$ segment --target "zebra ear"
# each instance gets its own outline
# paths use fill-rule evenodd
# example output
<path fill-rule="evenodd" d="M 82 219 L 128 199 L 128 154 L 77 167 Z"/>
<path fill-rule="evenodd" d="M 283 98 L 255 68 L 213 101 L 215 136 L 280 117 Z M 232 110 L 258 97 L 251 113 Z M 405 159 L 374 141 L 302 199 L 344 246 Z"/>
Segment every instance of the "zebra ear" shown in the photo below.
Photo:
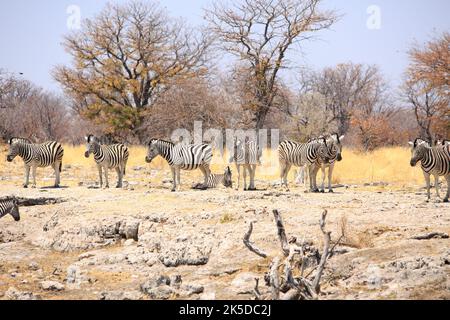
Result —
<path fill-rule="evenodd" d="M 410 146 L 414 146 L 414 142 L 409 141 L 408 143 Z"/>
<path fill-rule="evenodd" d="M 339 141 L 342 141 L 345 137 L 345 135 L 343 135 L 339 137 Z"/>

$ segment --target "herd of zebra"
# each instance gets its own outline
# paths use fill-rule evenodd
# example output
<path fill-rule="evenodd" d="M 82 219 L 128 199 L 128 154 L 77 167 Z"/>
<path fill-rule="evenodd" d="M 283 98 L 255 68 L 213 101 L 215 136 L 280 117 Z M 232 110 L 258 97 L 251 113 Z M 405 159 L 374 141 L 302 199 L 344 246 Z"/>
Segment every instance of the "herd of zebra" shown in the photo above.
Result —
<path fill-rule="evenodd" d="M 328 192 L 334 192 L 331 185 L 333 170 L 336 162 L 342 161 L 342 141 L 344 137 L 337 134 L 331 134 L 312 139 L 305 143 L 300 143 L 293 141 L 283 141 L 278 148 L 280 170 L 281 186 L 288 190 L 287 176 L 292 166 L 300 167 L 308 172 L 311 192 L 324 192 L 325 171 L 328 167 Z M 171 191 L 179 191 L 181 186 L 180 171 L 200 169 L 204 176 L 204 181 L 193 186 L 194 189 L 205 189 L 214 188 L 222 184 L 229 189 L 233 186 L 231 169 L 228 165 L 223 174 L 211 174 L 210 165 L 213 155 L 212 145 L 206 144 L 178 144 L 158 139 L 153 139 L 149 142 L 145 162 L 150 163 L 158 156 L 164 158 L 171 168 L 173 185 Z M 28 188 L 30 169 L 32 170 L 33 180 L 32 186 L 36 188 L 36 168 L 52 166 L 55 172 L 55 187 L 60 187 L 60 176 L 64 151 L 61 144 L 54 141 L 37 144 L 23 138 L 12 138 L 8 140 L 9 152 L 6 158 L 8 162 L 12 162 L 18 155 L 23 159 L 25 167 L 25 176 L 24 187 Z M 430 201 L 430 175 L 434 176 L 437 195 L 439 199 L 439 176 L 444 176 L 448 185 L 447 192 L 443 202 L 448 202 L 450 190 L 450 141 L 443 140 L 433 144 L 418 138 L 414 142 L 410 142 L 412 153 L 410 164 L 414 167 L 420 160 L 427 186 L 427 197 Z M 89 134 L 86 138 L 86 158 L 93 154 L 98 168 L 100 187 L 103 187 L 103 174 L 105 178 L 105 187 L 109 189 L 108 170 L 116 169 L 118 177 L 117 188 L 121 188 L 129 155 L 129 150 L 124 144 L 102 145 L 95 136 Z M 229 162 L 233 162 L 236 166 L 238 175 L 237 189 L 239 189 L 241 180 L 241 168 L 244 180 L 244 190 L 255 190 L 255 174 L 257 166 L 261 164 L 262 151 L 256 142 L 248 140 L 240 141 L 235 139 Z M 17 222 L 20 218 L 18 208 L 18 201 L 14 198 L 8 198 L 0 201 L 0 217 L 10 213 Z M 320 191 L 317 186 L 316 175 L 322 169 L 322 182 Z M 247 172 L 250 180 L 247 186 Z"/>

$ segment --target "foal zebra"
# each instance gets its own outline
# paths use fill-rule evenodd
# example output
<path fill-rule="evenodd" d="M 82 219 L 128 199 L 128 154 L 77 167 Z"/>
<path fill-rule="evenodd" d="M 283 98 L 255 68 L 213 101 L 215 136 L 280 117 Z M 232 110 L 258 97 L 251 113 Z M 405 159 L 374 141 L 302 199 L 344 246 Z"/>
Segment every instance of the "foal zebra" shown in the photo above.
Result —
<path fill-rule="evenodd" d="M 201 190 L 210 189 L 216 188 L 221 185 L 221 184 L 227 188 L 232 188 L 232 173 L 230 167 L 226 167 L 224 174 L 215 174 L 211 173 L 208 179 L 206 187 L 204 184 L 200 183 L 195 184 L 192 188 Z"/>
<path fill-rule="evenodd" d="M 148 145 L 147 155 L 145 161 L 150 164 L 156 156 L 161 155 L 168 163 L 172 172 L 173 183 L 172 192 L 177 190 L 180 191 L 181 187 L 180 171 L 185 170 L 192 171 L 190 170 L 200 169 L 204 176 L 204 181 L 203 185 L 207 186 L 208 182 L 208 178 L 211 174 L 210 169 L 210 165 L 212 158 L 212 147 L 207 144 L 201 144 L 189 145 L 180 143 L 176 144 L 167 141 L 156 139 L 152 139 Z"/>
<path fill-rule="evenodd" d="M 285 186 L 288 190 L 287 176 L 292 165 L 300 167 L 307 165 L 309 168 L 310 186 L 310 190 L 314 192 L 318 192 L 318 190 L 315 179 L 318 168 L 311 165 L 319 161 L 322 163 L 328 163 L 330 158 L 328 151 L 327 143 L 325 139 L 321 141 L 317 140 L 313 140 L 307 143 L 300 143 L 292 141 L 284 141 L 280 144 L 278 149 L 280 168 L 281 186 Z"/>
<path fill-rule="evenodd" d="M 450 144 L 439 145 L 434 147 L 430 147 L 429 143 L 421 139 L 417 139 L 413 142 L 408 142 L 412 147 L 411 153 L 412 153 L 410 162 L 411 166 L 415 166 L 419 160 L 420 162 L 426 182 L 427 190 L 427 199 L 430 200 L 430 175 L 433 175 L 435 179 L 435 185 L 437 197 L 440 198 L 439 193 L 439 184 L 438 182 L 439 176 L 444 176 L 447 182 L 447 192 L 443 202 L 448 202 L 450 193 Z"/>
<path fill-rule="evenodd" d="M 121 188 L 123 183 L 123 177 L 126 172 L 126 167 L 129 155 L 128 149 L 124 144 L 105 145 L 101 145 L 95 136 L 89 134 L 86 138 L 86 148 L 85 157 L 88 158 L 92 152 L 98 168 L 101 189 L 103 185 L 102 174 L 102 170 L 103 168 L 106 183 L 105 187 L 109 189 L 108 169 L 115 169 L 118 176 L 118 180 L 116 188 Z"/>
<path fill-rule="evenodd" d="M 18 200 L 15 198 L 8 198 L 4 199 L 0 199 L 0 218 L 1 218 L 6 215 L 9 214 L 13 217 L 15 221 L 19 221 L 20 219 Z"/>
<path fill-rule="evenodd" d="M 45 167 L 52 166 L 55 172 L 55 187 L 59 187 L 60 183 L 60 175 L 62 167 L 62 160 L 64 153 L 63 147 L 60 143 L 53 141 L 40 144 L 35 144 L 24 138 L 12 138 L 8 140 L 9 148 L 9 152 L 7 156 L 7 161 L 12 162 L 16 156 L 20 156 L 23 159 L 25 167 L 25 175 L 24 188 L 27 188 L 29 183 L 29 178 L 30 168 L 32 169 L 33 181 L 32 187 L 36 188 L 36 171 L 37 167 Z"/>
<path fill-rule="evenodd" d="M 241 167 L 243 168 L 244 190 L 256 190 L 254 181 L 256 170 L 257 165 L 261 164 L 260 160 L 262 153 L 257 143 L 247 140 L 243 143 L 235 138 L 234 142 L 233 153 L 229 159 L 229 163 L 235 162 L 236 167 L 238 176 L 238 180 L 236 190 L 240 189 L 240 177 L 241 179 L 240 171 Z M 250 183 L 247 189 L 247 170 L 250 177 Z"/>

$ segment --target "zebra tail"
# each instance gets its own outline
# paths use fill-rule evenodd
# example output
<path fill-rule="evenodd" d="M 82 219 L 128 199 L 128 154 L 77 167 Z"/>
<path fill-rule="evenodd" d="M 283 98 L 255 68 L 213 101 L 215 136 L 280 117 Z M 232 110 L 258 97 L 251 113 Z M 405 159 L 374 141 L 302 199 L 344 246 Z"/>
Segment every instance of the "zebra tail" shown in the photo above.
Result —
<path fill-rule="evenodd" d="M 61 174 L 62 170 L 62 162 L 61 160 L 59 167 L 59 171 Z"/>

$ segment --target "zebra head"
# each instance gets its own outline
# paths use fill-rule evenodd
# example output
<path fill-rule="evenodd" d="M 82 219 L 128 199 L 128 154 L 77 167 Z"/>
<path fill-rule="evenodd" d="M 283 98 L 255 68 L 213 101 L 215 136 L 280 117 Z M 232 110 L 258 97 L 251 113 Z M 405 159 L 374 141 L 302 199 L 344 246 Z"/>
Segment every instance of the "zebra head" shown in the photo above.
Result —
<path fill-rule="evenodd" d="M 345 136 L 344 135 L 340 136 L 336 133 L 335 133 L 330 136 L 330 138 L 331 138 L 329 143 L 328 144 L 329 148 L 329 152 L 331 156 L 330 158 L 332 159 L 336 159 L 338 162 L 343 160 L 342 159 L 342 145 L 341 143 Z"/>
<path fill-rule="evenodd" d="M 86 146 L 85 157 L 88 158 L 89 158 L 90 154 L 95 152 L 99 145 L 99 143 L 97 139 L 94 135 L 91 134 L 85 137 L 86 142 Z"/>
<path fill-rule="evenodd" d="M 427 151 L 429 150 L 430 146 L 429 142 L 426 141 L 419 138 L 416 138 L 414 142 L 409 141 L 409 145 L 412 147 L 411 152 L 411 157 L 410 164 L 413 168 L 417 163 L 417 162 L 422 160 Z"/>
<path fill-rule="evenodd" d="M 233 163 L 235 161 L 238 154 L 238 151 L 242 144 L 242 141 L 240 140 L 236 137 L 234 137 L 233 148 L 231 153 L 230 156 L 228 163 Z"/>
<path fill-rule="evenodd" d="M 8 200 L 8 209 L 5 213 L 4 211 L 3 214 L 8 214 L 8 213 L 13 217 L 16 222 L 20 221 L 19 204 L 18 200 L 17 198 L 13 198 Z M 1 218 L 1 214 L 0 216 Z"/>
<path fill-rule="evenodd" d="M 327 141 L 325 137 L 321 137 L 316 139 L 311 140 L 310 144 L 311 143 L 315 144 L 317 147 L 317 157 L 320 162 L 325 163 L 329 163 L 331 159 L 330 156 L 331 158 Z"/>
<path fill-rule="evenodd" d="M 226 167 L 224 174 L 223 185 L 228 188 L 232 188 L 232 174 L 231 170 L 229 166 Z"/>
<path fill-rule="evenodd" d="M 148 145 L 147 154 L 145 160 L 147 163 L 151 163 L 155 157 L 156 157 L 161 154 L 162 150 L 162 146 L 170 143 L 161 140 L 155 139 L 151 139 L 151 140 Z"/>
<path fill-rule="evenodd" d="M 11 138 L 8 140 L 9 148 L 9 152 L 6 159 L 7 159 L 8 162 L 12 162 L 15 158 L 20 152 L 21 147 L 22 145 L 30 143 L 30 141 L 26 139 L 22 138 Z"/>

